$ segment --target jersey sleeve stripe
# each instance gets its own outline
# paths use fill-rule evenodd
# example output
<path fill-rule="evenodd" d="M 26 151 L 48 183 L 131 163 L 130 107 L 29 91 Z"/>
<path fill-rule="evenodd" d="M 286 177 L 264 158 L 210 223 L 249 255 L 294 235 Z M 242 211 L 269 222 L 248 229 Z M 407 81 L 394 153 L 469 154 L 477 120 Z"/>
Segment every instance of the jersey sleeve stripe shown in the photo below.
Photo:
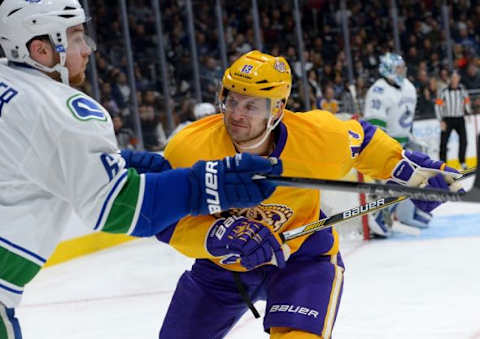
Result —
<path fill-rule="evenodd" d="M 22 287 L 28 283 L 38 272 L 41 268 L 41 266 L 21 256 L 2 247 L 0 247 L 0 279 L 13 285 L 20 287 Z"/>
<path fill-rule="evenodd" d="M 2 237 L 0 237 L 0 248 L 4 248 L 10 251 L 11 252 L 24 257 L 28 256 L 27 260 L 33 261 L 37 263 L 37 265 L 42 266 L 47 260 L 44 258 L 20 246 L 15 244 L 8 240 Z"/>
<path fill-rule="evenodd" d="M 129 172 L 125 171 L 116 182 L 111 190 L 107 196 L 103 205 L 99 216 L 97 220 L 97 222 L 94 228 L 94 231 L 98 229 L 100 225 L 102 225 L 104 221 L 105 211 L 110 208 L 111 208 L 111 204 L 113 201 L 111 199 L 115 192 L 118 192 L 120 187 L 122 187 L 122 185 L 126 180 L 128 173 Z"/>
<path fill-rule="evenodd" d="M 113 202 L 107 219 L 101 231 L 112 233 L 127 233 L 132 224 L 136 213 L 138 219 L 137 204 L 139 198 L 141 177 L 140 176 L 135 169 L 131 168 L 128 171 L 128 175 L 127 180 L 122 189 Z"/>
<path fill-rule="evenodd" d="M 360 154 L 368 145 L 372 139 L 375 133 L 377 128 L 371 124 L 365 121 L 361 120 L 360 119 L 360 123 L 364 132 L 364 136 L 363 141 L 360 148 Z"/>
<path fill-rule="evenodd" d="M 127 233 L 129 235 L 131 235 L 137 224 L 138 220 L 141 210 L 142 207 L 145 190 L 145 175 L 141 173 L 140 177 L 140 181 L 138 197 L 134 216 L 131 224 L 129 229 Z"/>
<path fill-rule="evenodd" d="M 386 121 L 379 118 L 371 118 L 367 120 L 370 124 L 381 127 L 382 128 L 386 128 L 387 124 Z"/>
<path fill-rule="evenodd" d="M 21 295 L 22 293 L 23 295 L 23 289 L 17 289 L 10 287 L 6 284 L 0 279 L 0 288 L 1 288 L 9 292 Z"/>

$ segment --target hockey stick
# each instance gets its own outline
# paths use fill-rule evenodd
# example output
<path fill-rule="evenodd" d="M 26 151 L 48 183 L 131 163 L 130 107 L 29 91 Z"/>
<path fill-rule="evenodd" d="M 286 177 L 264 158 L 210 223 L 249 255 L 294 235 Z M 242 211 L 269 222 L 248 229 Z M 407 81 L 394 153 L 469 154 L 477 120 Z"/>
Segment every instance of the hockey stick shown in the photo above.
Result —
<path fill-rule="evenodd" d="M 378 199 L 344 211 L 326 218 L 322 219 L 279 234 L 283 242 L 284 242 L 318 231 L 330 228 L 337 224 L 387 207 L 407 199 L 410 198 L 407 196 L 402 196 L 398 197 L 390 197 Z M 455 181 L 463 180 L 475 174 L 476 174 L 476 167 L 462 172 L 462 176 Z"/>
<path fill-rule="evenodd" d="M 368 183 L 363 183 L 346 181 L 296 177 L 274 176 L 269 175 L 265 176 L 259 175 L 254 176 L 257 179 L 267 179 L 271 182 L 280 186 L 284 186 L 315 189 L 321 189 L 348 192 L 356 192 L 374 194 L 387 197 L 396 197 L 400 195 L 405 195 L 409 198 L 421 200 L 446 202 L 447 201 L 459 201 L 480 203 L 480 180 L 479 169 L 475 168 L 476 177 L 473 188 L 467 192 L 452 192 L 431 188 L 424 188 L 403 186 L 394 184 Z M 480 147 L 478 147 L 478 155 L 477 159 L 480 159 Z"/>

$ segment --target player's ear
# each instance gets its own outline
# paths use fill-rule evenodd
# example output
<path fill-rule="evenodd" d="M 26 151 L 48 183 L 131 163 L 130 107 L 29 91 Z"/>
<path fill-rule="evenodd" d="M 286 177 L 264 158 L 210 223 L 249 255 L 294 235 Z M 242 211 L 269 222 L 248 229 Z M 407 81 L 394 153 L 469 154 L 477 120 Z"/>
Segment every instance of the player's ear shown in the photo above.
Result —
<path fill-rule="evenodd" d="M 30 42 L 29 50 L 31 58 L 45 66 L 50 67 L 52 63 L 53 55 L 53 50 L 51 45 L 49 42 L 42 39 L 35 39 Z"/>
<path fill-rule="evenodd" d="M 277 100 L 275 104 L 275 106 L 273 111 L 275 114 L 275 120 L 279 118 L 282 115 L 285 108 L 286 104 L 285 100 Z"/>

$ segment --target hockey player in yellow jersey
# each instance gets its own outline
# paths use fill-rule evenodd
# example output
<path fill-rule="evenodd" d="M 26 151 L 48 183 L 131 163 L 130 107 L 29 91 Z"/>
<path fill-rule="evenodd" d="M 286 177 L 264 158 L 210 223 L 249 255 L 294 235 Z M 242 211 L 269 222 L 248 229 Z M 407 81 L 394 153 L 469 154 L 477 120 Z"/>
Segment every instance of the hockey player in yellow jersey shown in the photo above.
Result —
<path fill-rule="evenodd" d="M 256 207 L 232 210 L 208 216 L 187 216 L 170 228 L 158 234 L 157 238 L 196 260 L 191 270 L 184 273 L 179 281 L 160 332 L 160 338 L 223 338 L 249 308 L 256 313 L 252 303 L 263 298 L 267 302 L 264 329 L 275 339 L 330 338 L 342 294 L 344 266 L 339 251 L 339 239 L 335 230 L 325 230 L 293 240 L 281 246 L 278 232 L 298 227 L 323 217 L 321 209 L 321 191 L 279 186 L 273 195 Z M 340 179 L 354 167 L 367 175 L 380 179 L 390 179 L 400 184 L 419 185 L 427 181 L 432 186 L 448 189 L 449 174 L 443 163 L 432 161 L 422 154 L 404 153 L 400 144 L 381 130 L 363 121 L 340 121 L 329 112 L 317 110 L 303 113 L 289 112 L 285 107 L 292 86 L 290 68 L 284 57 L 274 57 L 254 50 L 240 57 L 225 72 L 219 98 L 222 112 L 191 124 L 174 137 L 166 147 L 165 156 L 174 168 L 190 166 L 200 159 L 216 159 L 245 152 L 282 159 L 283 175 L 329 179 Z M 427 209 L 434 208 L 438 203 L 417 202 Z"/>

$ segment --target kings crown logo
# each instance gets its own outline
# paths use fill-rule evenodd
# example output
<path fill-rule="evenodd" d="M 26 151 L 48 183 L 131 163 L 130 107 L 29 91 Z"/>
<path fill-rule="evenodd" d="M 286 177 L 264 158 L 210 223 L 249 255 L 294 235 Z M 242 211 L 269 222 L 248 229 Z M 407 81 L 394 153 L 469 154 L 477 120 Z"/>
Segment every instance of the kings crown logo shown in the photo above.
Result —
<path fill-rule="evenodd" d="M 293 214 L 293 210 L 286 205 L 272 204 L 261 204 L 257 206 L 252 208 L 235 208 L 225 212 L 220 215 L 223 217 L 227 217 L 233 215 L 246 217 L 246 218 L 260 222 L 263 224 L 273 226 L 273 230 L 276 232 L 280 230 L 285 223 L 291 218 Z"/>
<path fill-rule="evenodd" d="M 287 72 L 287 68 L 286 64 L 282 61 L 276 61 L 274 65 L 274 69 L 281 73 L 283 73 Z"/>

